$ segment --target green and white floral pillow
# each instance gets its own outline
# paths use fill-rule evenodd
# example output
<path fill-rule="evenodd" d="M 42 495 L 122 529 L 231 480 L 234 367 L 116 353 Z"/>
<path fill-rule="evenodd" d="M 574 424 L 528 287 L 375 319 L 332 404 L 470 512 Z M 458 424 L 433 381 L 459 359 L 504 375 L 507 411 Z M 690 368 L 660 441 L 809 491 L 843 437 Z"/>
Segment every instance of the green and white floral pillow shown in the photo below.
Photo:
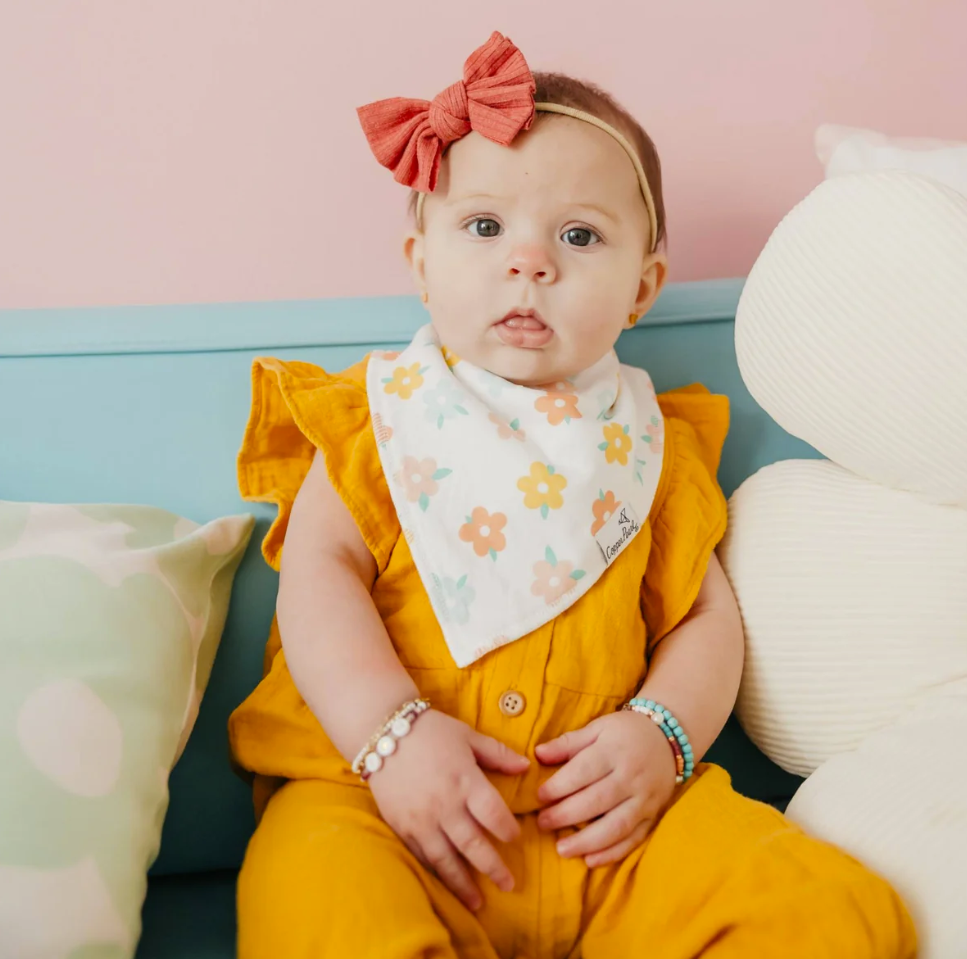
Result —
<path fill-rule="evenodd" d="M 133 955 L 137 942 L 148 867 L 157 854 L 168 799 L 167 778 L 191 732 L 224 625 L 234 576 L 252 532 L 251 516 L 229 516 L 202 526 L 159 509 L 137 506 L 77 506 L 0 502 L 0 957 L 23 959 L 119 959 Z"/>

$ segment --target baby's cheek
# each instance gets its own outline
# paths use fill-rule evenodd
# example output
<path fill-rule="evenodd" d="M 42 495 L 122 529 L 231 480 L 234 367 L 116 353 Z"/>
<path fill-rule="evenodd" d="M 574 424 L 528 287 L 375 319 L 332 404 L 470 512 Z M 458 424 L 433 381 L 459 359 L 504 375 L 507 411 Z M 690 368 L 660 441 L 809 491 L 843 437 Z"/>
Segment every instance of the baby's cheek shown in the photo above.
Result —
<path fill-rule="evenodd" d="M 508 307 L 498 310 L 494 303 L 494 293 L 492 285 L 489 289 L 470 278 L 460 279 L 461 274 L 455 273 L 449 276 L 440 276 L 439 281 L 428 288 L 429 298 L 427 305 L 433 322 L 443 341 L 451 350 L 461 355 L 472 349 L 489 327 Z"/>
<path fill-rule="evenodd" d="M 601 296 L 587 299 L 579 305 L 572 316 L 570 333 L 573 348 L 583 356 L 590 358 L 602 356 L 609 351 L 628 322 L 628 315 L 612 298 Z"/>
<path fill-rule="evenodd" d="M 488 289 L 493 289 L 493 283 L 482 275 L 478 265 L 468 261 L 467 251 L 455 249 L 442 245 L 427 249 L 426 273 L 430 297 L 439 305 L 452 313 L 460 313 L 476 300 Z"/>

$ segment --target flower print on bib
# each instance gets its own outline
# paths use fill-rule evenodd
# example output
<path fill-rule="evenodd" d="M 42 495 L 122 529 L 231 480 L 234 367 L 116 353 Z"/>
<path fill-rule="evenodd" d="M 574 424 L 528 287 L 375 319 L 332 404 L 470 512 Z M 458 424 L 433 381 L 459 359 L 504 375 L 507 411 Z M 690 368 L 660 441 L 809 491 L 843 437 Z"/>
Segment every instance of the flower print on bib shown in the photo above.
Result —
<path fill-rule="evenodd" d="M 497 647 L 529 634 L 577 601 L 601 576 L 634 537 L 651 510 L 662 470 L 664 422 L 650 378 L 643 370 L 620 364 L 614 351 L 571 379 L 534 388 L 517 385 L 468 363 L 442 347 L 432 326 L 427 324 L 401 354 L 372 354 L 367 370 L 367 392 L 382 465 L 402 528 L 454 661 L 463 668 Z"/>

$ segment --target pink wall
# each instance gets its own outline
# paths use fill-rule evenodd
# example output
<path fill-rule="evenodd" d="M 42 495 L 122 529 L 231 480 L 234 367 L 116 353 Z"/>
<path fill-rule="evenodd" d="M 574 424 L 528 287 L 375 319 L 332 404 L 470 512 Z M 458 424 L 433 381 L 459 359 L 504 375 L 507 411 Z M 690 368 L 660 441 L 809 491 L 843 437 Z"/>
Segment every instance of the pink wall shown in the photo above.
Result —
<path fill-rule="evenodd" d="M 459 76 L 462 59 L 495 28 L 519 43 L 535 69 L 559 69 L 595 80 L 626 102 L 651 132 L 664 158 L 674 280 L 744 274 L 778 218 L 820 179 L 812 148 L 812 130 L 822 121 L 871 126 L 893 133 L 967 140 L 966 2 L 959 0 L 746 0 L 688 2 L 609 0 L 496 0 L 474 5 L 445 0 L 172 0 L 137 4 L 124 0 L 0 0 L 0 308 L 356 296 L 410 291 L 398 252 L 405 194 L 371 158 L 356 124 L 354 105 L 387 95 L 431 96 Z"/>

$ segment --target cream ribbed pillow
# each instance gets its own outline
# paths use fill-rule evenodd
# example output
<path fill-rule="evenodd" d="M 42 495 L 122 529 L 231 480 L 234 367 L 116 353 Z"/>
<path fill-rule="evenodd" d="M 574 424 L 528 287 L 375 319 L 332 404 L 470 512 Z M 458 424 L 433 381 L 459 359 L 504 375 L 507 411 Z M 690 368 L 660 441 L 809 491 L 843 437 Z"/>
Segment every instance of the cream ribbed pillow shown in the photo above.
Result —
<path fill-rule="evenodd" d="M 919 959 L 959 959 L 967 954 L 967 766 L 961 760 L 967 740 L 967 698 L 940 695 L 899 717 L 893 726 L 868 736 L 856 750 L 836 756 L 818 769 L 798 791 L 788 809 L 789 816 L 809 831 L 837 845 L 889 879 L 910 906 L 919 933 Z"/>
<path fill-rule="evenodd" d="M 789 806 L 789 815 L 819 837 L 836 843 L 882 873 L 904 894 L 921 936 L 920 959 L 967 957 L 967 771 L 960 760 L 967 735 L 967 298 L 967 197 L 912 174 L 892 172 L 836 176 L 819 187 L 779 225 L 750 274 L 736 316 L 736 346 L 741 372 L 751 393 L 772 417 L 833 461 L 779 462 L 746 481 L 730 502 L 730 529 L 720 554 L 739 601 L 747 634 L 747 661 L 737 709 L 753 741 L 785 768 L 809 777 Z"/>
<path fill-rule="evenodd" d="M 736 314 L 736 351 L 742 377 L 754 398 L 780 425 L 850 471 L 893 488 L 917 491 L 937 502 L 967 505 L 967 196 L 910 173 L 887 172 L 838 176 L 823 183 L 782 221 L 751 271 Z"/>
<path fill-rule="evenodd" d="M 931 504 L 913 495 L 879 486 L 825 461 L 785 461 L 766 468 L 742 485 L 730 502 L 730 528 L 719 551 L 741 607 L 746 632 L 747 658 L 737 709 L 742 725 L 764 752 L 787 770 L 807 776 L 830 757 L 858 747 L 868 735 L 891 725 L 909 709 L 933 696 L 959 693 L 967 698 L 967 510 Z"/>

